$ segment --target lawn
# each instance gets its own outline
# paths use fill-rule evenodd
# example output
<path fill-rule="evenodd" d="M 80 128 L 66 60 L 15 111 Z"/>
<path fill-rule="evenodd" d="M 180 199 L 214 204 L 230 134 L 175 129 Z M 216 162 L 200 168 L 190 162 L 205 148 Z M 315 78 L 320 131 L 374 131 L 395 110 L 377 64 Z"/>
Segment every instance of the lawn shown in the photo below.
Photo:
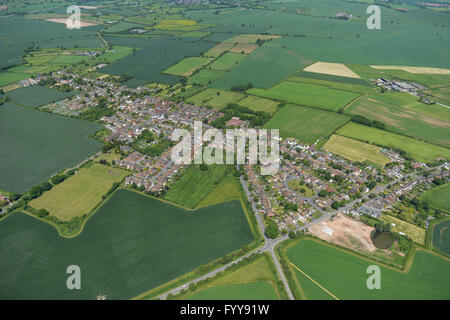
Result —
<path fill-rule="evenodd" d="M 418 102 L 418 98 L 406 93 L 380 93 L 363 97 L 346 109 L 346 113 L 361 115 L 367 118 L 383 122 L 389 130 L 397 133 L 406 135 L 446 147 L 450 147 L 450 110 L 430 105 L 426 105 Z"/>
<path fill-rule="evenodd" d="M 450 183 L 434 188 L 428 191 L 421 195 L 421 200 L 428 201 L 429 205 L 437 209 L 445 211 L 450 213 Z"/>
<path fill-rule="evenodd" d="M 172 185 L 167 193 L 163 198 L 190 208 L 195 208 L 216 186 L 222 179 L 224 177 L 227 167 L 223 165 L 209 166 L 207 172 L 200 170 L 199 165 L 194 165 L 188 167 L 181 177 Z"/>
<path fill-rule="evenodd" d="M 228 52 L 221 56 L 210 65 L 211 68 L 215 70 L 220 70 L 224 71 L 229 70 L 239 63 L 242 59 L 246 57 L 246 55 L 245 54 L 237 53 L 232 53 Z"/>
<path fill-rule="evenodd" d="M 384 214 L 379 218 L 386 222 L 391 224 L 391 229 L 392 231 L 397 232 L 402 232 L 406 234 L 409 238 L 415 242 L 420 244 L 424 244 L 426 230 L 417 226 L 394 217 L 389 215 Z M 396 224 L 394 226 L 392 224 Z"/>
<path fill-rule="evenodd" d="M 432 242 L 434 247 L 449 255 L 450 255 L 450 219 L 447 220 L 438 224 L 434 226 Z"/>
<path fill-rule="evenodd" d="M 250 95 L 248 95 L 248 96 L 238 102 L 239 105 L 247 107 L 255 111 L 262 111 L 267 112 L 271 114 L 273 114 L 277 111 L 277 107 L 279 103 L 279 102 L 268 99 Z"/>
<path fill-rule="evenodd" d="M 387 131 L 354 123 L 350 123 L 336 131 L 337 134 L 369 143 L 383 146 L 383 147 L 403 150 L 411 157 L 418 161 L 425 162 L 425 163 L 439 158 L 450 159 L 450 150 L 445 148 L 415 139 L 397 134 Z"/>
<path fill-rule="evenodd" d="M 54 102 L 59 101 L 72 96 L 76 94 L 76 91 L 69 92 L 65 92 L 54 89 L 47 88 L 39 85 L 33 85 L 8 92 L 6 95 L 10 98 L 12 102 L 29 107 L 35 108 L 49 104 Z"/>
<path fill-rule="evenodd" d="M 298 179 L 293 179 L 288 182 L 289 189 L 290 188 L 298 194 L 305 197 L 313 197 L 315 194 L 314 190 L 305 185 L 300 185 L 300 180 Z"/>
<path fill-rule="evenodd" d="M 207 88 L 193 96 L 188 99 L 188 102 L 192 103 L 198 106 L 208 106 L 220 109 L 226 107 L 230 103 L 235 103 L 242 99 L 244 95 L 240 93 L 211 88 Z"/>
<path fill-rule="evenodd" d="M 450 266 L 450 260 L 421 249 L 415 251 L 411 268 L 404 272 L 397 271 L 343 250 L 331 245 L 327 245 L 314 240 L 303 239 L 294 243 L 284 250 L 288 260 L 328 291 L 339 299 L 447 299 L 450 295 L 450 289 L 448 285 L 450 278 L 448 271 Z M 313 299 L 334 299 L 330 295 L 295 268 L 291 266 L 292 271 L 303 292 L 302 298 Z M 369 276 L 366 272 L 368 266 L 378 264 L 381 270 L 381 290 L 369 290 L 365 284 Z M 295 291 L 299 298 L 299 287 Z"/>
<path fill-rule="evenodd" d="M 187 57 L 181 61 L 164 71 L 165 73 L 182 76 L 189 76 L 196 70 L 201 68 L 212 60 L 211 58 L 191 57 Z"/>
<path fill-rule="evenodd" d="M 233 201 L 193 211 L 189 211 L 132 191 L 122 189 L 115 193 L 87 222 L 80 236 L 68 239 L 60 237 L 53 226 L 21 213 L 15 213 L 0 222 L 0 295 L 1 299 L 95 299 L 99 295 L 106 295 L 106 299 L 129 299 L 187 273 L 199 267 L 241 248 L 254 240 L 244 212 L 239 201 Z M 78 265 L 81 270 L 82 290 L 67 290 L 66 283 L 67 277 L 66 270 L 69 265 Z"/>
<path fill-rule="evenodd" d="M 0 190 L 12 191 L 21 193 L 49 178 L 52 175 L 68 167 L 75 165 L 101 149 L 101 143 L 87 136 L 101 129 L 97 124 L 58 116 L 29 109 L 6 103 L 0 107 L 0 157 Z"/>
<path fill-rule="evenodd" d="M 248 90 L 248 93 L 254 95 L 277 100 L 282 100 L 299 105 L 308 106 L 319 108 L 332 111 L 337 111 L 341 108 L 360 95 L 357 93 L 334 89 L 319 85 L 296 82 L 289 81 L 285 81 L 267 90 L 255 88 Z"/>
<path fill-rule="evenodd" d="M 198 289 L 193 292 L 188 292 L 177 297 L 178 299 L 199 300 L 275 300 L 285 296 L 284 292 L 280 292 L 277 283 L 279 279 L 271 258 L 267 253 L 257 257 L 252 261 L 246 264 L 239 265 L 223 273 L 217 275 L 209 282 L 200 285 Z"/>
<path fill-rule="evenodd" d="M 55 216 L 62 221 L 68 221 L 75 217 L 80 217 L 90 212 L 96 205 L 102 201 L 102 196 L 111 188 L 113 183 L 121 181 L 124 177 L 128 175 L 127 171 L 95 163 L 87 168 L 83 168 L 73 176 L 58 185 L 54 186 L 50 191 L 46 192 L 40 197 L 30 202 L 29 205 L 37 210 L 42 209 L 47 209 L 51 215 Z"/>
<path fill-rule="evenodd" d="M 286 105 L 280 109 L 268 123 L 266 123 L 265 128 L 272 129 L 279 129 L 282 136 L 287 137 L 292 137 L 297 138 L 308 143 L 314 143 L 318 138 L 330 135 L 332 133 L 338 128 L 344 125 L 349 119 L 347 116 L 311 108 L 292 105 Z"/>
<path fill-rule="evenodd" d="M 383 166 L 391 160 L 381 153 L 382 148 L 345 137 L 337 135 L 332 135 L 322 148 L 326 150 L 339 155 L 345 158 L 354 162 L 362 162 L 366 160 L 370 161 L 381 166 Z"/>
<path fill-rule="evenodd" d="M 195 85 L 199 85 L 204 86 L 211 84 L 212 82 L 225 75 L 226 73 L 225 71 L 202 69 L 197 73 L 193 74 L 189 79 L 188 83 Z"/>

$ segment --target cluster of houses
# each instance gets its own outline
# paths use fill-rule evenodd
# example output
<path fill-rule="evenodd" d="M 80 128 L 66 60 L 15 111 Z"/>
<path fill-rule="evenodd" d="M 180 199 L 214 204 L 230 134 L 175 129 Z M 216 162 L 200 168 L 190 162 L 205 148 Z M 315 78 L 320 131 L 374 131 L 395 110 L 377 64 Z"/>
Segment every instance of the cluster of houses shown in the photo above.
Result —
<path fill-rule="evenodd" d="M 418 97 L 422 98 L 422 101 L 427 104 L 431 104 L 435 102 L 425 97 L 420 91 L 427 88 L 415 82 L 407 82 L 403 81 L 389 80 L 382 78 L 375 79 L 377 80 L 372 79 L 370 80 L 378 86 L 383 88 L 389 91 L 403 92 L 412 94 Z"/>

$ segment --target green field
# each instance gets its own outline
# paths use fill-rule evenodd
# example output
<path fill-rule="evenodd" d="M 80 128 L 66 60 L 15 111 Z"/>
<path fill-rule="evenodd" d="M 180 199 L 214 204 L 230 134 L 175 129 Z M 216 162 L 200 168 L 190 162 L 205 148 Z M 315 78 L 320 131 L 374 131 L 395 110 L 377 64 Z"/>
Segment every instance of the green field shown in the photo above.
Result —
<path fill-rule="evenodd" d="M 430 206 L 431 206 L 437 209 L 445 211 L 450 213 L 450 183 L 443 185 L 432 189 L 428 191 L 421 195 L 421 199 L 428 202 Z"/>
<path fill-rule="evenodd" d="M 402 232 L 408 236 L 413 241 L 420 244 L 424 244 L 425 240 L 425 234 L 426 230 L 412 224 L 396 218 L 387 214 L 383 214 L 380 218 L 381 220 L 391 224 L 392 228 L 390 229 L 394 232 Z"/>
<path fill-rule="evenodd" d="M 382 148 L 365 143 L 352 139 L 344 137 L 337 135 L 332 135 L 328 141 L 324 144 L 322 148 L 326 150 L 339 155 L 349 160 L 354 161 L 362 162 L 366 160 L 370 161 L 381 166 L 383 166 L 391 160 L 381 153 Z"/>
<path fill-rule="evenodd" d="M 113 183 L 121 181 L 128 173 L 127 171 L 106 166 L 99 164 L 93 164 L 89 167 L 80 169 L 78 173 L 58 185 L 54 186 L 50 191 L 46 192 L 40 197 L 30 202 L 29 205 L 37 210 L 46 208 L 50 215 L 56 216 L 60 221 L 68 221 L 75 217 L 79 217 L 89 213 L 102 200 L 102 196 L 111 188 Z"/>
<path fill-rule="evenodd" d="M 224 272 L 217 275 L 210 281 L 199 285 L 198 289 L 192 292 L 189 291 L 177 297 L 178 299 L 199 300 L 272 300 L 280 299 L 285 296 L 284 292 L 280 292 L 280 288 L 276 285 L 279 280 L 271 258 L 268 254 L 264 254 L 250 260 L 247 260 L 246 263 L 241 263 L 228 269 Z"/>
<path fill-rule="evenodd" d="M 190 84 L 197 85 L 205 86 L 211 84 L 212 82 L 225 75 L 226 73 L 225 71 L 202 69 L 197 73 L 193 74 L 189 79 L 188 83 Z"/>
<path fill-rule="evenodd" d="M 359 94 L 352 92 L 333 89 L 324 86 L 290 81 L 285 81 L 267 90 L 260 89 L 256 88 L 248 90 L 248 93 L 266 98 L 278 100 L 284 100 L 291 103 L 319 108 L 332 111 L 338 111 L 338 109 L 342 108 L 352 100 L 359 96 Z"/>
<path fill-rule="evenodd" d="M 11 83 L 29 78 L 31 76 L 28 74 L 16 72 L 0 72 L 0 87 L 5 86 Z"/>
<path fill-rule="evenodd" d="M 195 165 L 188 167 L 181 177 L 172 185 L 167 193 L 163 198 L 190 208 L 196 208 L 200 201 L 204 198 L 216 187 L 216 181 L 220 182 L 224 175 L 227 167 L 223 165 L 211 166 L 208 167 L 208 171 L 201 171 L 198 165 Z"/>
<path fill-rule="evenodd" d="M 440 158 L 450 159 L 450 150 L 442 147 L 397 134 L 391 132 L 370 127 L 355 123 L 352 122 L 337 130 L 337 134 L 365 142 L 378 145 L 389 148 L 399 149 L 404 151 L 411 157 L 418 161 L 427 162 Z"/>
<path fill-rule="evenodd" d="M 193 96 L 188 99 L 188 102 L 192 103 L 198 106 L 208 106 L 220 109 L 226 107 L 230 103 L 235 103 L 240 100 L 245 96 L 240 93 L 211 88 L 207 88 Z"/>
<path fill-rule="evenodd" d="M 220 203 L 225 202 L 236 199 L 239 199 L 241 195 L 239 188 L 239 180 L 229 174 L 213 189 L 214 190 L 205 196 L 198 205 L 198 207 L 202 207 L 209 206 Z"/>
<path fill-rule="evenodd" d="M 443 252 L 450 255 L 450 220 L 446 220 L 446 221 L 440 223 L 434 226 L 432 242 L 434 247 Z"/>
<path fill-rule="evenodd" d="M 426 105 L 418 102 L 418 98 L 406 93 L 381 93 L 366 96 L 361 98 L 346 109 L 346 113 L 361 115 L 367 118 L 380 121 L 386 124 L 387 129 L 391 131 L 406 135 L 440 145 L 450 147 L 450 110 L 433 105 Z"/>
<path fill-rule="evenodd" d="M 284 251 L 289 262 L 294 264 L 298 268 L 332 294 L 339 299 L 447 299 L 450 295 L 450 289 L 448 285 L 450 278 L 449 269 L 450 263 L 448 259 L 420 249 L 415 251 L 411 267 L 404 273 L 381 265 L 338 248 L 334 246 L 313 240 L 303 239 L 292 244 Z M 316 284 L 295 268 L 291 266 L 296 282 L 301 288 L 302 295 L 299 287 L 295 287 L 296 298 L 317 299 L 334 299 Z M 381 270 L 381 290 L 369 290 L 365 284 L 369 276 L 366 272 L 368 266 L 377 264 Z"/>
<path fill-rule="evenodd" d="M 238 102 L 239 105 L 247 107 L 252 110 L 257 111 L 263 111 L 268 113 L 273 114 L 277 111 L 278 102 L 269 99 L 261 98 L 256 96 L 248 95 L 248 96 Z"/>
<path fill-rule="evenodd" d="M 94 299 L 102 293 L 109 299 L 129 299 L 169 281 L 236 250 L 254 240 L 244 212 L 239 201 L 233 201 L 193 211 L 188 211 L 147 196 L 135 192 L 122 189 L 115 193 L 87 222 L 80 236 L 68 239 L 59 236 L 53 226 L 20 213 L 14 213 L 0 223 L 0 297 L 4 299 Z M 67 290 L 66 283 L 67 277 L 66 270 L 69 265 L 77 265 L 81 268 L 82 282 L 82 290 Z"/>
<path fill-rule="evenodd" d="M 314 143 L 318 138 L 327 136 L 346 123 L 349 119 L 347 116 L 311 108 L 292 105 L 286 105 L 279 110 L 271 120 L 265 124 L 265 128 L 272 129 L 279 129 L 282 136 L 287 137 L 294 137 L 309 143 Z"/>
<path fill-rule="evenodd" d="M 227 51 L 233 47 L 234 45 L 235 44 L 227 43 L 221 43 L 212 48 L 207 52 L 205 54 L 206 57 L 213 57 L 215 58 L 220 56 L 223 52 Z"/>
<path fill-rule="evenodd" d="M 194 57 L 188 57 L 179 62 L 168 69 L 164 71 L 165 73 L 182 76 L 189 76 L 196 70 L 209 63 L 212 59 L 208 58 Z"/>
<path fill-rule="evenodd" d="M 66 118 L 32 110 L 6 103 L 0 106 L 0 156 L 0 190 L 23 192 L 47 179 L 52 175 L 85 159 L 90 155 L 101 149 L 102 143 L 87 137 L 101 128 L 97 124 Z"/>
<path fill-rule="evenodd" d="M 6 94 L 11 100 L 12 102 L 29 107 L 35 108 L 49 104 L 73 96 L 77 92 L 65 92 L 54 89 L 47 88 L 39 85 L 30 86 L 21 88 L 11 91 Z"/>
<path fill-rule="evenodd" d="M 235 53 L 225 53 L 225 54 L 221 56 L 210 65 L 211 68 L 215 70 L 219 70 L 224 71 L 229 70 L 239 63 L 242 59 L 246 57 L 246 55 L 245 54 Z"/>

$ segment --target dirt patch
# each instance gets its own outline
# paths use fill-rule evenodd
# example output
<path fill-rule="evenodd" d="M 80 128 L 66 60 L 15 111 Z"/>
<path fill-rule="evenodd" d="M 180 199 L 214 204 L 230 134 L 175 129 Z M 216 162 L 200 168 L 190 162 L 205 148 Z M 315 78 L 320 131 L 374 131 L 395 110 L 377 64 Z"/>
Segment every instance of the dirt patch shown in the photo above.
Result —
<path fill-rule="evenodd" d="M 344 64 L 338 63 L 317 62 L 305 68 L 303 71 L 319 73 L 347 77 L 356 78 L 360 78 L 359 76 L 346 66 Z"/>
<path fill-rule="evenodd" d="M 360 250 L 368 252 L 372 252 L 377 249 L 371 239 L 371 233 L 375 228 L 368 226 L 361 222 L 354 220 L 348 216 L 343 214 L 339 214 L 331 221 L 326 221 L 309 228 L 309 231 L 314 235 L 324 240 L 353 250 Z"/>

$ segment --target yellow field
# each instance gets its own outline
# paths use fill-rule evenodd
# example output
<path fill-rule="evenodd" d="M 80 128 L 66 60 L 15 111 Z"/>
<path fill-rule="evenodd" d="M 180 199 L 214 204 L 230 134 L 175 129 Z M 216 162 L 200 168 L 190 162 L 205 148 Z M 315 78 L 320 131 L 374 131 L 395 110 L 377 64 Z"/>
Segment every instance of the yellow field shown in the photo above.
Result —
<path fill-rule="evenodd" d="M 222 42 L 225 43 L 239 43 L 248 44 L 257 43 L 255 42 L 259 39 L 264 40 L 271 40 L 276 39 L 282 37 L 278 35 L 271 35 L 251 34 L 242 34 L 240 35 L 226 40 Z"/>
<path fill-rule="evenodd" d="M 51 215 L 55 216 L 63 221 L 68 221 L 77 216 L 81 216 L 88 213 L 102 200 L 102 196 L 111 188 L 114 182 L 120 182 L 124 177 L 128 175 L 127 171 L 106 166 L 95 163 L 88 168 L 83 168 L 77 173 L 60 184 L 53 187 L 50 191 L 46 192 L 40 197 L 30 202 L 30 206 L 38 210 L 43 208 L 48 210 Z"/>
<path fill-rule="evenodd" d="M 402 232 L 404 233 L 415 242 L 420 244 L 424 244 L 425 238 L 425 229 L 419 227 L 412 224 L 391 216 L 385 214 L 381 216 L 381 220 L 395 225 L 396 226 L 391 225 L 391 230 L 395 232 Z"/>
<path fill-rule="evenodd" d="M 319 73 L 346 77 L 357 78 L 361 78 L 346 66 L 343 64 L 339 63 L 317 62 L 313 64 L 302 70 L 305 71 Z"/>
<path fill-rule="evenodd" d="M 370 67 L 377 69 L 399 70 L 402 70 L 410 73 L 417 74 L 450 74 L 450 69 L 435 68 L 429 67 L 423 67 L 403 66 L 377 66 L 373 65 Z"/>
<path fill-rule="evenodd" d="M 363 162 L 361 161 L 368 160 L 379 165 L 383 166 L 391 160 L 385 156 L 381 152 L 382 148 L 372 145 L 368 144 L 355 140 L 341 136 L 337 135 L 332 135 L 322 148 L 331 152 L 339 155 L 349 160 Z"/>
<path fill-rule="evenodd" d="M 230 48 L 230 52 L 239 53 L 249 54 L 259 47 L 255 44 L 242 43 L 238 43 L 236 46 L 231 49 Z"/>
<path fill-rule="evenodd" d="M 205 54 L 206 57 L 217 57 L 223 53 L 223 52 L 227 51 L 233 47 L 233 44 L 231 43 L 221 43 L 212 48 L 207 52 Z"/>

